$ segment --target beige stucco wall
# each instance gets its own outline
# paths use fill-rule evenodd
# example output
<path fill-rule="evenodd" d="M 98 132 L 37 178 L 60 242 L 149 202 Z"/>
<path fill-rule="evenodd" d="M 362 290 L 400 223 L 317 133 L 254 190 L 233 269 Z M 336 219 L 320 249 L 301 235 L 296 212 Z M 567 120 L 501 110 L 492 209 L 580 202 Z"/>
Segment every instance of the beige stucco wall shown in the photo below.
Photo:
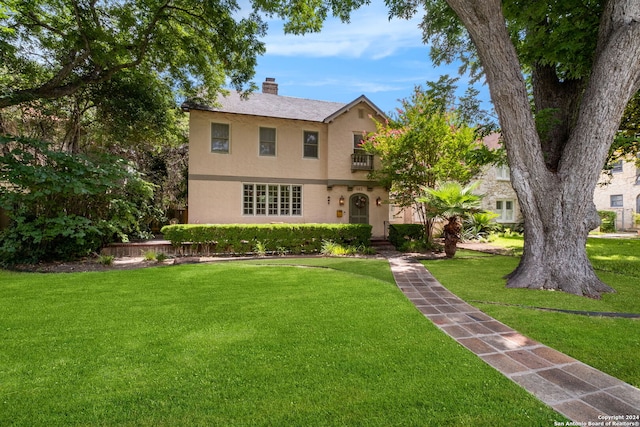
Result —
<path fill-rule="evenodd" d="M 367 181 L 367 171 L 351 171 L 351 155 L 353 152 L 353 135 L 358 133 L 365 134 L 376 130 L 375 123 L 369 116 L 376 114 L 367 104 L 361 104 L 338 117 L 328 125 L 329 150 L 328 151 L 328 173 L 332 180 L 354 180 Z M 379 162 L 375 162 L 374 167 L 380 167 Z"/>
<path fill-rule="evenodd" d="M 351 155 L 353 151 L 353 132 L 374 131 L 376 126 L 368 116 L 374 112 L 365 104 L 353 108 L 329 124 L 199 111 L 190 111 L 189 200 L 189 223 L 349 223 L 349 197 L 359 192 L 369 198 L 369 222 L 373 227 L 373 237 L 385 236 L 385 223 L 388 219 L 388 205 L 376 206 L 376 199 L 387 200 L 388 192 L 368 181 L 366 171 L 351 172 Z M 302 216 L 263 216 L 243 215 L 243 183 L 285 184 L 302 185 Z M 210 127 L 213 122 L 230 124 L 230 154 L 210 153 Z M 259 156 L 259 127 L 276 128 L 276 157 Z M 303 158 L 303 131 L 319 131 L 319 152 L 318 159 Z M 339 206 L 340 196 L 345 197 L 345 205 Z M 338 216 L 337 211 L 342 211 L 342 217 Z M 365 110 L 359 114 L 358 108 Z"/>
<path fill-rule="evenodd" d="M 610 176 L 606 174 L 602 174 L 598 184 L 595 189 L 594 194 L 594 202 L 598 210 L 612 211 L 617 213 L 616 223 L 617 229 L 622 230 L 636 228 L 633 221 L 634 213 L 638 213 L 638 199 L 640 196 L 640 185 L 636 184 L 637 178 L 637 169 L 633 161 L 625 161 L 622 166 L 622 172 L 614 173 Z M 623 195 L 623 207 L 611 207 L 611 195 Z"/>

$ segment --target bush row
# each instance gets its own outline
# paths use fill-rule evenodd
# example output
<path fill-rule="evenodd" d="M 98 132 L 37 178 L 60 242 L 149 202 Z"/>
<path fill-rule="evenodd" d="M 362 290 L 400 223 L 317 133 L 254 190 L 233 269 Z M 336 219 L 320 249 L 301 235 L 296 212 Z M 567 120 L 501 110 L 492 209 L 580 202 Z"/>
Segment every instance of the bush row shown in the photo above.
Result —
<path fill-rule="evenodd" d="M 600 231 L 605 233 L 610 232 L 616 232 L 616 213 L 612 211 L 597 211 L 601 219 Z"/>
<path fill-rule="evenodd" d="M 365 224 L 258 224 L 254 225 L 240 224 L 221 225 L 211 224 L 178 224 L 163 227 L 161 231 L 165 239 L 169 240 L 174 246 L 189 244 L 200 253 L 221 253 L 244 254 L 254 252 L 258 244 L 263 251 L 270 252 L 299 254 L 308 253 L 317 253 L 321 251 L 323 241 L 332 241 L 340 244 L 354 246 L 370 246 L 371 225 Z"/>
<path fill-rule="evenodd" d="M 424 228 L 422 224 L 391 224 L 389 227 L 389 234 L 388 241 L 397 248 L 400 248 L 409 241 L 420 241 L 424 240 Z"/>

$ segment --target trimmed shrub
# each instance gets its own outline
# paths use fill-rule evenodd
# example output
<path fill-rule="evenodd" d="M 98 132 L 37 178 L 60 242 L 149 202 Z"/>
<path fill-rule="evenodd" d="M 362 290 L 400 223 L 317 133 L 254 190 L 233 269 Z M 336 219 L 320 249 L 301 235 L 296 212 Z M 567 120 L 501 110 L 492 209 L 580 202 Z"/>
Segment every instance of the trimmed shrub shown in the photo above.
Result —
<path fill-rule="evenodd" d="M 388 241 L 398 249 L 406 245 L 407 242 L 414 241 L 422 241 L 424 236 L 424 227 L 420 224 L 391 224 L 389 227 L 389 234 Z"/>
<path fill-rule="evenodd" d="M 253 252 L 258 244 L 265 253 L 281 253 L 285 251 L 292 254 L 313 253 L 319 253 L 322 248 L 322 241 L 329 240 L 343 245 L 356 246 L 369 246 L 371 235 L 371 225 L 365 224 L 226 224 L 219 225 L 215 224 L 176 224 L 163 227 L 161 231 L 165 238 L 175 246 L 190 244 L 193 250 L 200 253 L 222 253 L 245 254 Z"/>
<path fill-rule="evenodd" d="M 610 232 L 616 232 L 616 213 L 612 211 L 598 211 L 599 217 L 600 215 L 601 221 L 600 230 L 605 233 Z"/>

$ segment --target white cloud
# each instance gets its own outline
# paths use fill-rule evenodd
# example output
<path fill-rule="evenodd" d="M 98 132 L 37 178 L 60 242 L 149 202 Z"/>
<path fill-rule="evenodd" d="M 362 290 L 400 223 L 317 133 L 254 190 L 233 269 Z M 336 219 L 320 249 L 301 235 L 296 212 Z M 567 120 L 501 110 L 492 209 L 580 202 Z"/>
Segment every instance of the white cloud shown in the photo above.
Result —
<path fill-rule="evenodd" d="M 363 80 L 346 76 L 339 78 L 328 78 L 318 79 L 296 82 L 296 86 L 317 87 L 325 87 L 348 88 L 350 92 L 365 93 L 374 93 L 394 91 L 403 89 L 405 85 L 399 84 L 396 82 L 387 80 L 377 81 L 374 79 Z"/>
<path fill-rule="evenodd" d="M 376 7 L 370 4 L 354 12 L 348 24 L 334 18 L 327 20 L 321 32 L 299 36 L 283 33 L 281 23 L 273 20 L 270 24 L 270 29 L 265 41 L 268 55 L 307 57 L 336 57 L 380 59 L 390 56 L 402 49 L 422 46 L 422 35 L 418 25 L 418 19 L 408 20 L 388 19 L 388 13 L 385 7 Z"/>

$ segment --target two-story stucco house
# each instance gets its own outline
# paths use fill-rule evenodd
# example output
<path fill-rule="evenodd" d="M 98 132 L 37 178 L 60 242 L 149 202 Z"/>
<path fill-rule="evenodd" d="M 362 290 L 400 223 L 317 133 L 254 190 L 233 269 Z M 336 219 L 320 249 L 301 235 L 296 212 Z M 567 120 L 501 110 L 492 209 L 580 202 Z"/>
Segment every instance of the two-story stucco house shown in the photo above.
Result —
<path fill-rule="evenodd" d="M 289 97 L 278 95 L 278 86 L 274 78 L 267 78 L 260 93 L 254 93 L 244 99 L 235 92 L 218 98 L 218 107 L 185 103 L 182 108 L 190 113 L 189 136 L 189 193 L 188 197 L 189 223 L 367 223 L 372 225 L 373 237 L 384 236 L 385 223 L 388 219 L 388 192 L 366 177 L 377 161 L 358 148 L 364 134 L 376 130 L 371 116 L 381 120 L 386 116 L 364 95 L 347 104 Z"/>
<path fill-rule="evenodd" d="M 635 159 L 629 159 L 625 161 L 621 160 L 616 163 L 609 174 L 603 173 L 594 192 L 594 202 L 598 210 L 611 211 L 616 212 L 616 227 L 619 231 L 638 227 L 634 223 L 634 214 L 640 213 L 640 170 L 635 163 Z"/>

